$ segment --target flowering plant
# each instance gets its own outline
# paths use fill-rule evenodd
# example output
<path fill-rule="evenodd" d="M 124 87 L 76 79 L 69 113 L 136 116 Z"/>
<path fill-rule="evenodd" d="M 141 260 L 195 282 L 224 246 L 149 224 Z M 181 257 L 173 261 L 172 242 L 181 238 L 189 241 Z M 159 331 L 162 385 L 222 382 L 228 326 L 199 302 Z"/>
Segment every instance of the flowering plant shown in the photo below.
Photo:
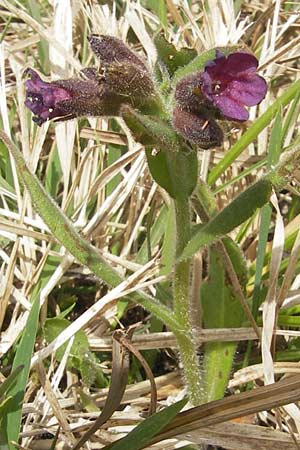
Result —
<path fill-rule="evenodd" d="M 178 52 L 159 36 L 156 41 L 158 52 L 158 76 L 155 80 L 144 62 L 120 40 L 110 36 L 92 36 L 89 40 L 93 51 L 100 60 L 100 69 L 90 67 L 83 70 L 78 78 L 46 82 L 32 69 L 27 69 L 26 94 L 25 104 L 33 113 L 35 122 L 40 126 L 47 120 L 66 120 L 82 116 L 119 116 L 123 117 L 135 138 L 144 144 L 150 171 L 157 183 L 167 191 L 173 200 L 176 219 L 176 248 L 173 266 L 173 309 L 169 309 L 163 305 L 159 306 L 143 296 L 139 301 L 166 323 L 176 336 L 191 401 L 196 405 L 204 401 L 203 392 L 199 387 L 201 376 L 193 330 L 193 319 L 190 306 L 190 272 L 194 241 L 192 237 L 190 214 L 190 197 L 197 185 L 198 196 L 205 206 L 209 197 L 208 190 L 198 177 L 197 147 L 207 149 L 223 144 L 223 134 L 220 124 L 223 120 L 244 121 L 248 119 L 248 112 L 245 107 L 258 104 L 265 96 L 267 87 L 265 80 L 256 73 L 258 62 L 254 56 L 241 51 L 222 50 L 216 49 L 198 57 L 192 52 Z M 213 217 L 202 229 L 202 243 L 195 246 L 210 245 L 215 238 L 221 236 L 224 229 L 229 231 L 249 216 L 250 210 L 241 208 L 240 202 L 236 208 L 243 213 L 226 212 L 214 218 L 216 210 L 209 211 Z M 119 278 L 110 268 L 101 269 L 103 262 L 93 265 L 93 270 L 111 285 L 115 285 Z M 267 202 L 271 191 L 269 180 L 257 189 L 256 207 Z M 222 273 L 217 253 L 212 250 L 212 281 L 215 273 Z M 76 257 L 84 263 L 90 259 L 82 256 L 85 251 L 85 243 L 80 251 L 75 244 Z M 236 300 L 236 294 L 226 287 L 226 300 L 230 308 L 230 303 Z M 66 228 L 61 227 L 65 237 L 61 240 L 67 248 L 68 236 Z M 232 256 L 237 250 L 230 248 L 230 242 L 224 241 Z M 71 238 L 80 239 L 71 229 L 68 221 Z M 239 311 L 238 320 L 229 326 L 239 326 L 241 315 Z M 221 389 L 225 390 L 227 379 L 225 375 Z M 208 288 L 204 285 L 203 292 L 204 299 Z M 52 229 L 57 232 L 57 225 Z"/>

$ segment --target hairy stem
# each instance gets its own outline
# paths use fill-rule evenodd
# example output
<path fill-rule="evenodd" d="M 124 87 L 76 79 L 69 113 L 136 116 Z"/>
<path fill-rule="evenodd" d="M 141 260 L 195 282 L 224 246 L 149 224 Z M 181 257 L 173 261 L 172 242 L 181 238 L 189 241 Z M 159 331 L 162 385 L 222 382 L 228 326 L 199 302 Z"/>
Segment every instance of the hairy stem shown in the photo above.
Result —
<path fill-rule="evenodd" d="M 200 368 L 193 335 L 190 306 L 190 272 L 191 260 L 187 259 L 176 263 L 175 267 L 173 285 L 173 293 L 174 311 L 175 317 L 181 326 L 181 329 L 174 333 L 176 336 L 185 378 L 191 402 L 195 405 L 201 404 L 202 394 L 200 388 Z M 176 230 L 176 255 L 179 256 L 190 238 L 190 217 L 189 202 L 188 198 L 175 200 Z"/>

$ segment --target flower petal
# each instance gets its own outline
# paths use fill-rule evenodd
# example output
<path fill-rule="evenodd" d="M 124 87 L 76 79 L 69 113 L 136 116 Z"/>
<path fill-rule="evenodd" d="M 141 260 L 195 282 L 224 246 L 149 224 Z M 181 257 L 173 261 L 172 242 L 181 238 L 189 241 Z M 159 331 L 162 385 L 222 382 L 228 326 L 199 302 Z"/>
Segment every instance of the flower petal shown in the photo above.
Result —
<path fill-rule="evenodd" d="M 248 75 L 255 72 L 257 68 L 258 64 L 257 60 L 253 55 L 246 53 L 241 52 L 237 52 L 229 55 L 226 59 L 223 55 L 218 57 L 214 60 L 205 65 L 205 72 L 209 74 L 212 79 L 217 80 L 221 83 L 229 82 L 232 78 L 236 79 L 242 76 Z"/>
<path fill-rule="evenodd" d="M 221 95 L 215 96 L 213 102 L 215 106 L 219 108 L 222 114 L 227 118 L 233 120 L 241 121 L 245 121 L 249 119 L 249 114 L 242 104 L 226 95 Z"/>
<path fill-rule="evenodd" d="M 224 94 L 228 92 L 230 97 L 235 100 L 247 106 L 253 106 L 258 104 L 262 101 L 266 94 L 267 90 L 267 83 L 261 76 L 255 75 L 250 78 L 246 79 L 234 80 L 223 93 Z"/>
<path fill-rule="evenodd" d="M 244 73 L 250 73 L 255 72 L 258 66 L 258 61 L 255 56 L 248 53 L 240 52 L 230 54 L 227 58 L 227 65 L 230 73 L 237 77 Z"/>

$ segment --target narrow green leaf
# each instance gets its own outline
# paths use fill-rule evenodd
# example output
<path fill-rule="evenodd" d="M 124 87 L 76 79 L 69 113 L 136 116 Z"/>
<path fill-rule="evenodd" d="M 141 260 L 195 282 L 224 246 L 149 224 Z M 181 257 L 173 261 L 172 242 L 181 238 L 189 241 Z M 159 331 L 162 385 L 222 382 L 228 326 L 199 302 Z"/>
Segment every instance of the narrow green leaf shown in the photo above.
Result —
<path fill-rule="evenodd" d="M 161 25 L 165 28 L 167 27 L 168 23 L 167 12 L 167 8 L 165 0 L 145 0 L 145 5 L 148 9 L 152 10 L 159 19 Z"/>
<path fill-rule="evenodd" d="M 217 249 L 212 246 L 209 251 L 209 273 L 208 280 L 202 285 L 201 292 L 201 300 L 203 312 L 204 328 L 227 328 L 240 327 L 243 316 L 243 310 L 241 305 L 226 282 L 226 273 L 223 260 Z M 203 370 L 203 382 L 206 402 L 223 398 L 228 381 L 232 366 L 233 359 L 236 348 L 236 342 L 212 342 L 206 344 L 204 349 Z M 227 238 L 226 243 L 231 252 L 231 256 L 235 256 L 234 260 L 235 264 L 238 268 L 239 273 L 244 272 L 244 268 L 241 269 L 241 262 L 237 258 L 237 253 Z"/>
<path fill-rule="evenodd" d="M 155 36 L 154 40 L 154 44 L 156 48 L 158 57 L 158 61 L 164 65 L 167 69 L 171 78 L 178 68 L 185 66 L 191 62 L 197 55 L 196 50 L 187 48 L 183 48 L 179 50 L 176 49 L 174 45 L 168 42 L 164 35 L 164 33 L 160 32 Z"/>
<path fill-rule="evenodd" d="M 40 300 L 40 293 L 49 280 L 53 273 L 56 269 L 59 262 L 58 258 L 48 257 L 38 282 L 35 286 L 32 293 L 31 298 L 32 307 L 29 314 L 26 325 L 19 343 L 17 349 L 13 362 L 12 371 L 17 370 L 22 365 L 23 369 L 17 378 L 15 383 L 13 383 L 7 391 L 7 395 L 11 397 L 11 400 L 8 404 L 3 419 L 9 441 L 18 441 L 22 415 L 22 404 L 26 387 L 30 369 L 30 364 L 34 346 L 37 331 L 38 323 Z M 15 449 L 14 445 L 10 445 L 10 450 Z"/>
<path fill-rule="evenodd" d="M 11 441 L 18 442 L 22 413 L 22 403 L 30 369 L 30 363 L 33 350 L 37 330 L 39 313 L 40 301 L 39 295 L 35 295 L 27 322 L 26 327 L 24 331 L 14 359 L 12 370 L 14 370 L 21 365 L 24 367 L 19 376 L 16 383 L 8 390 L 8 394 L 13 398 L 9 403 L 9 410 L 7 416 L 7 433 L 9 444 Z M 8 446 L 12 450 L 17 448 L 11 444 Z"/>
<path fill-rule="evenodd" d="M 182 254 L 181 259 L 189 258 L 201 248 L 212 243 L 219 238 L 225 235 L 244 222 L 254 213 L 256 209 L 261 207 L 268 202 L 271 194 L 272 184 L 269 177 L 266 176 L 251 186 L 237 197 L 226 207 L 196 232 L 186 246 Z"/>
<path fill-rule="evenodd" d="M 15 368 L 6 379 L 0 386 L 0 401 L 4 395 L 11 387 L 14 383 L 16 379 L 25 366 L 21 365 Z"/>
<path fill-rule="evenodd" d="M 268 149 L 267 165 L 269 169 L 270 169 L 278 163 L 280 155 L 282 148 L 282 128 L 281 107 L 277 112 L 271 132 L 270 137 Z"/>
<path fill-rule="evenodd" d="M 132 431 L 125 437 L 103 448 L 103 450 L 139 450 L 147 446 L 147 443 L 167 425 L 171 422 L 171 421 L 180 411 L 184 407 L 187 402 L 186 398 L 174 404 L 151 416 L 141 423 Z"/>
<path fill-rule="evenodd" d="M 107 147 L 108 151 L 107 152 L 107 166 L 109 166 L 119 159 L 122 154 L 122 151 L 120 147 L 121 146 L 110 144 Z M 122 177 L 119 173 L 109 181 L 106 186 L 106 196 L 109 196 L 119 184 L 122 179 Z"/>
<path fill-rule="evenodd" d="M 282 144 L 287 134 L 289 129 L 293 126 L 293 123 L 297 121 L 299 116 L 300 106 L 300 90 L 296 95 L 294 99 L 289 108 L 288 112 L 285 117 L 282 134 Z"/>
<path fill-rule="evenodd" d="M 152 248 L 158 245 L 164 234 L 166 226 L 166 222 L 169 212 L 168 208 L 165 204 L 160 210 L 159 213 L 151 227 L 149 239 L 145 239 L 139 250 L 137 254 L 136 261 L 139 264 L 145 264 L 148 260 L 148 240 L 149 240 Z"/>
<path fill-rule="evenodd" d="M 45 186 L 46 191 L 54 198 L 58 195 L 57 194 L 62 176 L 61 166 L 58 153 L 57 146 L 54 146 L 52 150 L 49 155 L 46 169 Z"/>
<path fill-rule="evenodd" d="M 264 261 L 269 230 L 271 219 L 272 209 L 270 205 L 264 205 L 261 211 L 261 216 L 258 246 L 255 273 L 254 289 L 252 303 L 252 314 L 256 320 L 258 314 L 259 302 L 261 295 L 261 284 L 263 271 Z M 270 136 L 268 156 L 267 159 L 267 165 L 269 169 L 276 165 L 279 159 L 281 148 L 283 134 L 282 128 L 281 111 L 278 110 Z"/>
<path fill-rule="evenodd" d="M 222 240 L 222 241 L 229 256 L 237 276 L 241 286 L 244 287 L 246 286 L 248 279 L 248 271 L 247 262 L 245 257 L 241 249 L 237 243 L 231 238 L 226 236 Z"/>
<path fill-rule="evenodd" d="M 188 75 L 194 72 L 203 71 L 205 66 L 207 62 L 212 60 L 216 58 L 216 50 L 219 50 L 226 56 L 238 50 L 238 46 L 233 46 L 229 47 L 218 47 L 214 49 L 211 49 L 198 55 L 188 64 L 184 67 L 179 68 L 174 74 L 173 83 L 174 86 L 179 80 Z"/>
<path fill-rule="evenodd" d="M 37 46 L 39 55 L 38 60 L 40 63 L 41 67 L 43 67 L 44 71 L 48 72 L 49 70 L 49 45 L 46 39 L 40 38 L 40 41 Z M 42 25 L 43 23 L 41 17 L 41 7 L 38 1 L 34 0 L 27 0 L 26 3 L 32 17 L 38 22 Z"/>

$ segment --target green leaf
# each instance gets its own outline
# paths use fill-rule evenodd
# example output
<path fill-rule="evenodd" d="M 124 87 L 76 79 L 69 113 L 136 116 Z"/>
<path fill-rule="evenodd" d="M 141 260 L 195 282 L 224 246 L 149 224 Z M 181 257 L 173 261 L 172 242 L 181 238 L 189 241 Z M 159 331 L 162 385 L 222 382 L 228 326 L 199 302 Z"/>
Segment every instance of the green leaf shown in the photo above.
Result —
<path fill-rule="evenodd" d="M 58 153 L 56 145 L 50 153 L 47 164 L 45 182 L 45 186 L 46 190 L 52 197 L 56 198 L 59 188 L 59 184 L 61 180 L 62 176 L 62 172 Z"/>
<path fill-rule="evenodd" d="M 17 349 L 13 362 L 12 371 L 19 370 L 20 364 L 24 367 L 16 379 L 16 382 L 11 385 L 7 391 L 7 395 L 11 397 L 11 401 L 8 403 L 7 410 L 3 419 L 7 425 L 7 433 L 9 441 L 18 441 L 22 415 L 22 404 L 30 370 L 30 365 L 37 331 L 40 302 L 40 295 L 41 291 L 47 283 L 59 264 L 58 258 L 48 257 L 41 274 L 38 282 L 34 287 L 31 299 L 32 306 L 28 317 L 26 325 L 19 343 Z M 10 445 L 10 450 L 17 448 L 12 445 Z"/>
<path fill-rule="evenodd" d="M 222 257 L 216 248 L 211 247 L 209 252 L 210 258 L 208 280 L 202 285 L 201 292 L 201 299 L 203 314 L 204 328 L 232 328 L 242 326 L 243 310 L 239 301 L 233 293 L 231 287 L 226 285 L 226 274 Z M 223 398 L 232 367 L 232 363 L 237 344 L 234 342 L 211 342 L 205 344 L 204 348 L 203 371 L 203 382 L 205 394 L 205 401 L 207 402 Z M 229 248 L 229 242 L 227 239 L 227 245 Z M 230 252 L 233 253 L 233 245 Z M 237 265 L 240 266 L 240 261 Z"/>
<path fill-rule="evenodd" d="M 266 176 L 251 186 L 237 197 L 225 208 L 215 216 L 195 233 L 184 249 L 182 254 L 181 259 L 189 258 L 201 248 L 212 243 L 216 240 L 225 235 L 244 222 L 254 213 L 256 209 L 261 207 L 268 202 L 271 194 L 272 186 L 271 177 Z"/>
<path fill-rule="evenodd" d="M 163 64 L 167 69 L 170 76 L 172 77 L 176 70 L 190 63 L 197 55 L 196 50 L 187 48 L 183 48 L 179 50 L 176 49 L 174 45 L 168 42 L 164 35 L 164 33 L 160 32 L 155 36 L 154 40 L 154 44 L 156 48 L 158 57 L 158 62 Z"/>
<path fill-rule="evenodd" d="M 152 154 L 150 150 L 146 150 L 147 160 L 151 174 L 156 182 L 167 191 L 172 198 L 179 199 L 184 199 L 191 195 L 195 187 L 197 180 L 197 158 L 196 153 L 190 150 L 190 153 L 180 152 L 176 154 L 168 153 L 162 151 L 155 155 Z"/>
<path fill-rule="evenodd" d="M 19 345 L 17 349 L 12 368 L 13 371 L 22 364 L 24 367 L 19 376 L 16 383 L 8 390 L 8 395 L 12 397 L 11 401 L 9 403 L 7 414 L 7 434 L 9 442 L 13 441 L 17 442 L 19 437 L 19 432 L 21 423 L 22 409 L 22 403 L 30 369 L 30 363 L 33 350 L 37 330 L 40 302 L 40 298 L 37 291 L 34 293 L 32 307 Z M 9 449 L 15 449 L 16 447 L 10 444 Z"/>
<path fill-rule="evenodd" d="M 46 319 L 43 326 L 43 334 L 48 345 L 65 329 L 69 326 L 71 322 L 67 319 L 55 317 L 55 318 Z M 75 334 L 73 343 L 70 352 L 70 358 L 77 357 L 80 359 L 84 354 L 84 353 L 89 351 L 89 345 L 87 337 L 84 331 L 80 330 Z M 68 343 L 64 343 L 56 352 L 56 357 L 59 362 L 62 359 L 66 350 L 67 344 Z"/>
<path fill-rule="evenodd" d="M 2 398 L 6 392 L 10 389 L 13 384 L 15 383 L 16 379 L 25 366 L 21 365 L 15 368 L 6 379 L 0 386 L 0 400 L 1 402 Z"/>
<path fill-rule="evenodd" d="M 150 235 L 148 239 L 146 238 L 138 251 L 136 259 L 136 263 L 141 264 L 145 264 L 148 260 L 148 241 L 150 241 L 151 249 L 158 245 L 163 236 L 165 232 L 166 225 L 166 221 L 169 213 L 169 208 L 164 204 L 160 209 L 159 213 L 151 227 L 149 235 Z"/>
<path fill-rule="evenodd" d="M 166 28 L 168 24 L 167 11 L 167 7 L 165 1 L 166 0 L 145 0 L 144 3 L 145 3 L 145 7 L 149 9 L 154 12 L 157 17 L 159 18 L 160 22 L 161 25 Z"/>
<path fill-rule="evenodd" d="M 47 40 L 40 37 L 40 39 L 37 45 L 38 49 L 38 60 L 40 64 L 44 71 L 48 72 L 49 70 L 49 45 Z M 26 1 L 27 5 L 28 10 L 29 9 L 31 17 L 33 17 L 36 21 L 42 25 L 43 23 L 41 16 L 41 6 L 38 1 L 34 0 L 28 0 Z"/>
<path fill-rule="evenodd" d="M 208 281 L 203 283 L 201 291 L 201 297 L 203 309 L 203 318 L 205 328 L 232 328 L 241 326 L 241 321 L 244 315 L 242 306 L 237 298 L 233 294 L 231 286 L 226 284 L 226 273 L 222 256 L 220 254 L 217 249 L 212 246 L 209 251 L 209 266 Z"/>
<path fill-rule="evenodd" d="M 155 181 L 169 193 L 171 197 L 179 199 L 187 198 L 193 191 L 196 185 L 198 172 L 198 164 L 196 152 L 185 144 L 183 140 L 177 135 L 168 123 L 158 118 L 151 116 L 145 116 L 138 113 L 127 107 L 123 107 L 123 117 L 137 140 L 143 144 L 154 146 L 159 152 L 154 154 L 152 150 L 148 149 L 146 151 L 147 159 L 150 171 Z"/>
<path fill-rule="evenodd" d="M 107 153 L 107 167 L 111 165 L 116 161 L 119 159 L 122 154 L 122 151 L 120 147 L 121 146 L 110 144 L 106 146 L 108 150 Z M 118 174 L 114 177 L 107 183 L 106 188 L 106 196 L 109 196 L 119 184 L 121 182 L 122 178 L 120 174 Z"/>
<path fill-rule="evenodd" d="M 246 286 L 248 279 L 248 273 L 247 262 L 242 251 L 237 243 L 230 238 L 231 237 L 226 236 L 222 240 L 235 271 L 241 286 L 244 287 Z"/>
<path fill-rule="evenodd" d="M 36 176 L 30 172 L 22 154 L 7 136 L 4 132 L 0 130 L 0 138 L 5 144 L 14 158 L 20 179 L 27 188 L 29 192 L 36 209 L 57 240 L 82 264 L 86 266 L 100 279 L 109 285 L 114 287 L 123 281 L 119 274 L 107 263 L 98 250 L 87 242 L 74 227 L 72 223 L 49 196 Z M 130 294 L 132 300 L 142 305 L 164 322 L 173 330 L 178 329 L 178 324 L 171 310 L 149 296 L 141 292 Z"/>
<path fill-rule="evenodd" d="M 15 384 L 17 378 L 25 366 L 20 365 L 10 373 L 10 374 L 6 379 L 0 386 L 0 450 L 9 450 L 8 437 L 7 415 L 9 408 L 13 406 L 14 401 L 12 397 L 8 395 L 4 396 L 9 389 Z"/>
<path fill-rule="evenodd" d="M 176 416 L 185 405 L 187 402 L 186 398 L 172 405 L 153 415 L 145 420 L 141 423 L 132 431 L 125 437 L 103 448 L 103 450 L 139 450 L 147 446 L 148 442 L 166 426 L 170 423 L 172 419 Z"/>
<path fill-rule="evenodd" d="M 255 319 L 257 318 L 261 295 L 261 291 L 264 261 L 266 250 L 266 246 L 269 232 L 272 213 L 272 209 L 270 205 L 264 205 L 261 211 L 261 215 L 259 235 L 255 271 L 255 277 L 252 304 L 252 313 Z M 280 156 L 283 133 L 282 129 L 281 110 L 278 110 L 271 133 L 270 137 L 267 161 L 267 165 L 269 169 L 273 166 L 277 164 Z"/>
<path fill-rule="evenodd" d="M 175 73 L 173 80 L 173 85 L 175 85 L 179 80 L 188 75 L 194 72 L 203 71 L 205 66 L 207 62 L 216 59 L 216 50 L 219 50 L 226 56 L 238 50 L 239 46 L 232 46 L 230 47 L 218 47 L 207 51 L 202 53 L 197 56 L 188 64 L 184 67 L 179 68 Z"/>

